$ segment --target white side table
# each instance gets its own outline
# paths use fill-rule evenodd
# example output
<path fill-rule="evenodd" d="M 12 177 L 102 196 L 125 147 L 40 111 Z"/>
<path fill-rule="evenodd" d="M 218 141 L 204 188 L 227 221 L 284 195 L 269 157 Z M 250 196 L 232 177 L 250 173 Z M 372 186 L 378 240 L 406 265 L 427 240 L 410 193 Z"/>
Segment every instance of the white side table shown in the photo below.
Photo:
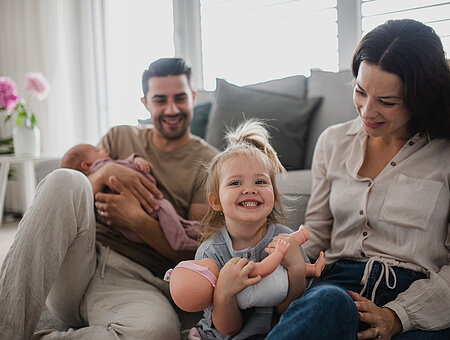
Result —
<path fill-rule="evenodd" d="M 23 169 L 24 179 L 24 183 L 23 187 L 26 207 L 30 205 L 35 192 L 36 184 L 34 166 L 34 162 L 38 160 L 43 160 L 55 158 L 55 155 L 47 155 L 43 154 L 39 156 L 18 156 L 12 155 L 0 156 L 0 226 L 2 225 L 4 205 L 5 204 L 6 188 L 8 181 L 8 174 L 11 164 L 18 164 L 22 165 Z"/>

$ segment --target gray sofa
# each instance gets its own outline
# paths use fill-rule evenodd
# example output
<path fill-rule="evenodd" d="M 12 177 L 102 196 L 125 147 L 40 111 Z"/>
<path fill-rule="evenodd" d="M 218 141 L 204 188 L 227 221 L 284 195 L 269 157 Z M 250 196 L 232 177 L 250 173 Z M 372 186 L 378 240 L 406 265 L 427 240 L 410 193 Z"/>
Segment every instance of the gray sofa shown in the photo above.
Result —
<path fill-rule="evenodd" d="M 217 88 L 215 92 L 199 92 L 191 128 L 193 132 L 219 148 L 223 147 L 223 135 L 226 128 L 236 126 L 242 119 L 254 117 L 265 119 L 274 138 L 273 143 L 278 149 L 278 154 L 288 170 L 287 174 L 277 178 L 280 191 L 283 195 L 283 205 L 285 209 L 286 225 L 294 229 L 304 222 L 305 212 L 311 189 L 311 173 L 310 169 L 315 145 L 320 133 L 329 126 L 355 118 L 356 112 L 352 101 L 351 72 L 347 71 L 336 73 L 312 70 L 309 77 L 297 76 L 274 80 L 249 86 L 239 87 L 221 80 L 217 80 Z M 37 329 L 62 329 L 66 327 L 44 310 Z M 59 160 L 43 161 L 36 165 L 37 182 L 59 165 Z M 183 330 L 195 324 L 202 313 L 189 313 L 179 312 Z M 138 122 L 146 125 L 149 120 Z"/>

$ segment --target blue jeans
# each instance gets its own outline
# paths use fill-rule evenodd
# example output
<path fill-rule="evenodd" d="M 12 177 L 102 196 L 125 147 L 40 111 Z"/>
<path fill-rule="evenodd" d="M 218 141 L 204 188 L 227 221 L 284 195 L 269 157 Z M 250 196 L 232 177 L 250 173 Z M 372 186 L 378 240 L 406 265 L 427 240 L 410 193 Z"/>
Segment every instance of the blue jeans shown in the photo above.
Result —
<path fill-rule="evenodd" d="M 297 300 L 293 302 L 281 317 L 278 323 L 265 339 L 271 340 L 280 339 L 300 339 L 313 340 L 326 339 L 355 340 L 358 329 L 363 329 L 369 326 L 358 322 L 356 306 L 345 290 L 355 291 L 359 293 L 362 289 L 360 282 L 364 272 L 365 263 L 349 261 L 340 261 L 325 268 L 318 283 L 308 290 Z M 394 299 L 400 293 L 406 290 L 415 280 L 426 278 L 424 274 L 401 268 L 393 267 L 397 278 L 396 288 L 391 289 L 386 286 L 386 281 L 382 280 L 376 291 L 375 302 L 379 307 Z M 424 331 L 418 330 L 410 331 L 394 336 L 391 340 L 445 340 L 450 339 L 450 328 L 439 331 Z M 379 277 L 382 266 L 378 263 L 374 263 L 368 282 L 368 286 L 363 296 L 370 299 L 375 283 Z"/>

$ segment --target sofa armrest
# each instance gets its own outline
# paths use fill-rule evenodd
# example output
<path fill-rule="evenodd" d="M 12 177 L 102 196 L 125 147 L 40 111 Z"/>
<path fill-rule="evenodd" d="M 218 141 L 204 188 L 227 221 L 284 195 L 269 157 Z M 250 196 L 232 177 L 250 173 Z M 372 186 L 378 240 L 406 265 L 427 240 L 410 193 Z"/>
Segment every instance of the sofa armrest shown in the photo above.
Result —
<path fill-rule="evenodd" d="M 281 199 L 285 214 L 286 220 L 284 224 L 294 230 L 296 230 L 300 224 L 304 223 L 306 208 L 311 193 L 312 175 L 311 170 L 308 169 L 304 170 L 289 171 L 284 175 L 279 175 L 277 178 L 277 183 L 278 189 L 281 194 Z"/>

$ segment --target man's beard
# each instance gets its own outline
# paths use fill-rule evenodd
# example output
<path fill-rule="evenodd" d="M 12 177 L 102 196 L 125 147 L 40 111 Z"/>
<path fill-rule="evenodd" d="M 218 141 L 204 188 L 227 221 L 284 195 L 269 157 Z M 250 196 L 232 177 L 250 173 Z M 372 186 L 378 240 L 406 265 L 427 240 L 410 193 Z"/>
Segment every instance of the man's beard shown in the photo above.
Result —
<path fill-rule="evenodd" d="M 159 123 L 154 125 L 155 127 L 163 137 L 169 140 L 176 140 L 181 138 L 185 135 L 188 128 L 188 124 L 186 124 L 187 120 L 187 114 L 183 113 L 179 113 L 181 114 L 172 115 L 168 115 L 172 118 L 175 118 L 182 119 L 183 123 L 182 127 L 180 131 L 172 131 L 174 132 L 169 131 L 169 132 L 163 128 L 163 120 L 168 117 L 164 115 L 163 115 L 159 117 L 158 122 Z"/>

